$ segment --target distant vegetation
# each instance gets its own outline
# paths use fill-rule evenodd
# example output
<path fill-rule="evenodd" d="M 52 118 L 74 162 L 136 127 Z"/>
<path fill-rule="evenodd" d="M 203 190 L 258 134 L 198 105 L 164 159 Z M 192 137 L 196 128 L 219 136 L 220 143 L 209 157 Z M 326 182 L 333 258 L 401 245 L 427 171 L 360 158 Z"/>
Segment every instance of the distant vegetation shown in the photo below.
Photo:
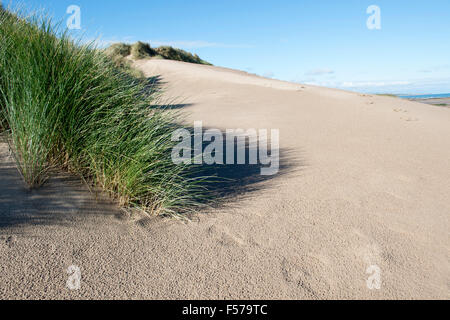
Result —
<path fill-rule="evenodd" d="M 142 59 L 155 58 L 187 62 L 197 64 L 212 65 L 208 62 L 203 60 L 196 54 L 192 54 L 186 51 L 168 46 L 163 46 L 156 48 L 151 48 L 150 44 L 141 42 L 138 42 L 133 44 L 117 43 L 113 44 L 105 50 L 106 54 L 112 58 L 116 62 L 124 60 L 126 57 L 131 56 L 132 58 L 137 60 Z"/>
<path fill-rule="evenodd" d="M 172 132 L 180 127 L 176 114 L 160 108 L 150 107 L 156 102 L 154 93 L 148 92 L 147 83 L 129 75 L 124 60 L 111 61 L 102 51 L 90 46 L 76 43 L 64 32 L 55 30 L 50 20 L 34 15 L 29 15 L 25 18 L 0 9 L 0 121 L 22 177 L 30 188 L 37 188 L 47 180 L 54 168 L 65 170 L 79 175 L 86 182 L 102 189 L 124 207 L 136 207 L 145 212 L 158 215 L 183 213 L 197 206 L 203 195 L 198 183 L 203 180 L 195 177 L 189 166 L 175 165 L 171 160 L 172 147 L 177 143 L 171 141 Z M 142 44 L 131 46 L 119 44 L 108 49 L 120 58 L 132 53 L 137 56 L 147 56 L 148 47 Z"/>
<path fill-rule="evenodd" d="M 394 94 L 376 94 L 379 96 L 384 96 L 389 97 L 398 98 L 398 96 Z"/>
<path fill-rule="evenodd" d="M 135 68 L 133 68 L 130 61 L 125 58 L 131 54 L 131 46 L 125 45 L 127 44 L 118 43 L 112 45 L 106 49 L 105 48 L 104 52 L 108 58 L 109 57 L 115 65 L 115 66 L 133 77 L 138 78 L 144 78 L 143 73 Z"/>

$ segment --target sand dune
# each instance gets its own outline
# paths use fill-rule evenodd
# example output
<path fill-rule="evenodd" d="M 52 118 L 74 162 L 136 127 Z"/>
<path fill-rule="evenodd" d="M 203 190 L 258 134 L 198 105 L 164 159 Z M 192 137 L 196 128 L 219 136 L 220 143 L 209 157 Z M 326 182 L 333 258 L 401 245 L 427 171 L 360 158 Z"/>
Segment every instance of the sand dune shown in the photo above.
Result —
<path fill-rule="evenodd" d="M 116 298 L 193 299 L 230 298 L 303 299 L 354 298 L 371 299 L 394 298 L 450 298 L 449 226 L 450 204 L 450 110 L 394 98 L 358 94 L 267 79 L 228 69 L 162 60 L 149 60 L 134 63 L 150 77 L 160 75 L 159 81 L 167 87 L 163 97 L 188 114 L 188 125 L 201 120 L 207 128 L 263 128 L 280 130 L 281 174 L 269 178 L 253 180 L 246 190 L 233 194 L 230 202 L 199 215 L 191 222 L 143 218 L 138 220 L 124 219 L 123 214 L 106 200 L 97 199 L 76 179 L 66 176 L 54 177 L 43 189 L 30 192 L 25 190 L 4 143 L 0 149 L 0 298 Z M 71 265 L 80 266 L 82 276 L 81 287 L 78 291 L 68 291 L 66 269 Z M 365 281 L 372 275 L 365 273 L 370 266 L 377 266 L 381 272 L 381 288 L 370 290 Z M 240 177 L 252 180 L 254 173 L 240 172 Z"/>

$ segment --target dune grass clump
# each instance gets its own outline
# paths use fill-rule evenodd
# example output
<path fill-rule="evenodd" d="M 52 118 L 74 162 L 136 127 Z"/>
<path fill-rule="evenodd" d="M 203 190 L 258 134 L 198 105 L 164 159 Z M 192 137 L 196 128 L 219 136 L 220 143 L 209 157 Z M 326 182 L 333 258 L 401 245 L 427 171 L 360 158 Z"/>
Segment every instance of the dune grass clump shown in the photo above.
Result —
<path fill-rule="evenodd" d="M 123 206 L 139 208 L 150 214 L 179 214 L 197 206 L 201 193 L 199 179 L 191 178 L 190 167 L 176 165 L 172 163 L 170 154 L 175 143 L 171 141 L 172 132 L 180 127 L 175 124 L 176 114 L 150 107 L 156 97 L 152 94 L 144 94 L 145 84 L 129 76 L 119 68 L 101 51 L 90 45 L 82 45 L 73 41 L 65 32 L 58 31 L 48 19 L 32 16 L 25 19 L 6 11 L 0 10 L 0 119 L 6 129 L 10 146 L 24 180 L 30 188 L 39 187 L 46 181 L 55 167 L 77 174 L 90 184 L 100 187 Z"/>
<path fill-rule="evenodd" d="M 211 65 L 209 62 L 203 60 L 196 54 L 192 54 L 186 51 L 168 46 L 163 46 L 156 48 L 151 48 L 150 44 L 138 41 L 132 45 L 121 43 L 116 43 L 105 49 L 105 53 L 117 63 L 123 61 L 127 56 L 131 55 L 132 59 L 138 60 L 151 58 L 156 59 L 165 59 L 186 62 L 198 64 Z"/>
<path fill-rule="evenodd" d="M 188 52 L 181 49 L 177 49 L 169 46 L 162 46 L 155 49 L 158 55 L 162 56 L 165 59 L 180 61 L 199 64 L 211 65 L 211 64 L 203 60 L 196 54 L 192 54 Z"/>
<path fill-rule="evenodd" d="M 0 90 L 0 134 L 6 130 L 7 129 L 7 125 L 5 117 L 5 103 Z M 5 63 L 5 61 L 0 60 L 0 89 L 4 87 L 5 83 L 4 72 L 2 67 L 2 63 Z M 5 56 L 4 50 L 5 51 L 6 50 L 6 46 L 0 46 L 0 59 Z M 0 18 L 8 13 L 4 10 L 2 3 L 0 3 Z"/>
<path fill-rule="evenodd" d="M 131 62 L 127 58 L 131 53 L 131 45 L 126 44 L 122 43 L 116 43 L 103 50 L 107 57 L 109 57 L 115 65 L 115 66 L 123 71 L 129 75 L 136 78 L 145 78 L 142 72 L 132 67 Z"/>
<path fill-rule="evenodd" d="M 156 55 L 156 52 L 152 49 L 148 43 L 138 42 L 134 43 L 136 44 L 131 45 L 131 55 L 133 59 L 143 59 L 151 57 Z"/>
<path fill-rule="evenodd" d="M 377 94 L 378 96 L 382 96 L 394 98 L 399 98 L 397 95 L 393 94 Z"/>
<path fill-rule="evenodd" d="M 105 53 L 110 56 L 116 56 L 124 58 L 125 57 L 129 56 L 131 53 L 131 45 L 130 45 L 123 43 L 115 43 L 111 45 L 105 50 Z"/>

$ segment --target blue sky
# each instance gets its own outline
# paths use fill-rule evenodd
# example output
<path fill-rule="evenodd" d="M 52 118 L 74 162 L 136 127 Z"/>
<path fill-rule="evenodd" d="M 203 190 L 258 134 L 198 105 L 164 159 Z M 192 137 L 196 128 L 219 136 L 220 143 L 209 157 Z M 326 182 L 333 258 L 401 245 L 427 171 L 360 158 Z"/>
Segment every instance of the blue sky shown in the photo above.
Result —
<path fill-rule="evenodd" d="M 75 36 L 88 39 L 101 38 L 100 43 L 147 41 L 153 46 L 168 44 L 194 52 L 216 65 L 238 69 L 278 79 L 373 93 L 437 93 L 450 92 L 450 0 L 417 1 L 413 0 L 277 0 L 157 0 L 20 0 L 12 3 L 20 3 L 31 9 L 44 8 L 57 20 L 68 19 L 67 6 L 78 5 L 81 9 L 81 30 L 74 32 Z M 368 30 L 366 23 L 370 15 L 366 11 L 370 5 L 377 5 L 381 10 L 381 30 Z"/>

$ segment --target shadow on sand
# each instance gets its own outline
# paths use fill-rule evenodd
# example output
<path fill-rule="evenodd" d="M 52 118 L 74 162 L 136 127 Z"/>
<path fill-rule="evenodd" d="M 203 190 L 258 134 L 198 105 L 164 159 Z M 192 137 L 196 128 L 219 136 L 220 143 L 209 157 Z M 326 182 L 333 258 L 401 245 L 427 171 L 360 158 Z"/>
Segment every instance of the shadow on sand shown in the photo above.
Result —
<path fill-rule="evenodd" d="M 66 225 L 73 224 L 78 219 L 111 216 L 121 216 L 122 211 L 104 195 L 90 192 L 88 188 L 78 177 L 67 174 L 58 173 L 51 177 L 45 185 L 36 190 L 28 190 L 20 176 L 15 164 L 7 151 L 8 146 L 0 141 L 0 234 L 3 229 L 18 228 L 29 225 Z M 279 150 L 279 171 L 273 175 L 261 175 L 261 169 L 266 166 L 259 164 L 248 164 L 249 146 L 247 141 L 243 150 L 235 146 L 235 164 L 194 165 L 195 176 L 190 177 L 209 176 L 209 180 L 202 183 L 209 198 L 203 203 L 208 207 L 231 206 L 239 204 L 239 200 L 252 196 L 258 191 L 269 188 L 276 191 L 278 182 L 283 181 L 286 175 L 292 176 L 304 167 L 304 160 L 300 159 L 298 154 L 284 149 Z M 238 151 L 245 151 L 247 164 L 236 164 Z M 223 155 L 226 160 L 226 148 L 224 144 Z"/>
<path fill-rule="evenodd" d="M 256 149 L 250 147 L 247 139 L 245 145 L 239 145 L 235 143 L 234 150 L 234 158 L 233 163 L 225 163 L 227 158 L 227 149 L 225 143 L 222 150 L 224 164 L 200 165 L 195 165 L 195 174 L 211 178 L 203 183 L 208 196 L 205 204 L 214 207 L 219 207 L 225 205 L 233 205 L 236 201 L 254 196 L 254 193 L 269 188 L 277 188 L 278 183 L 282 181 L 288 174 L 292 176 L 299 172 L 305 165 L 305 161 L 292 151 L 287 149 L 281 149 L 271 150 L 269 155 L 278 153 L 279 157 L 279 164 L 278 168 L 273 175 L 262 175 L 263 168 L 267 168 L 271 166 L 261 164 L 259 154 L 257 164 L 250 164 L 250 150 Z M 245 164 L 238 164 L 238 156 L 239 152 L 245 154 Z M 202 147 L 204 151 L 210 142 L 204 142 Z M 222 141 L 226 142 L 226 137 L 224 133 Z M 203 132 L 209 129 L 204 128 Z"/>
<path fill-rule="evenodd" d="M 75 221 L 87 216 L 93 217 L 94 216 L 116 215 L 121 212 L 111 201 L 104 196 L 90 192 L 87 187 L 78 177 L 68 174 L 58 173 L 50 178 L 46 184 L 37 190 L 31 190 L 27 189 L 12 159 L 3 152 L 6 149 L 5 144 L 0 144 L 0 186 L 0 235 L 3 228 L 17 228 L 24 227 L 28 225 L 69 225 Z"/>

